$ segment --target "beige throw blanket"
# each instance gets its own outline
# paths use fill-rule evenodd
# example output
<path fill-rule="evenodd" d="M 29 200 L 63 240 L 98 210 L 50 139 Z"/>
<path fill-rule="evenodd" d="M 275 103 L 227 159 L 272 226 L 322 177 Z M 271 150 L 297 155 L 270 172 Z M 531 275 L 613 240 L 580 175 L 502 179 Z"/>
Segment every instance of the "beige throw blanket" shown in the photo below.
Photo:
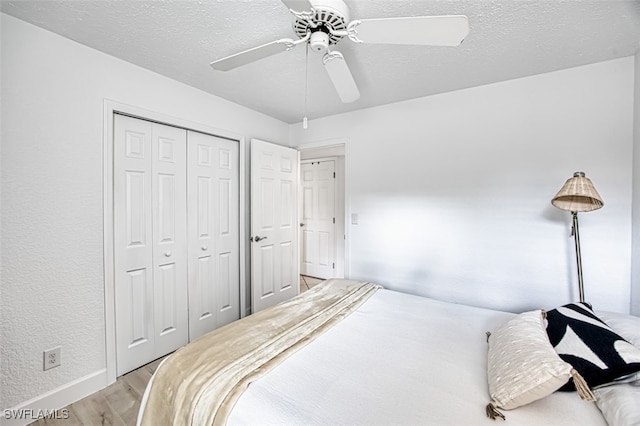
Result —
<path fill-rule="evenodd" d="M 380 286 L 375 284 L 353 281 L 331 279 L 292 299 L 228 325 L 205 335 L 177 351 L 163 362 L 149 384 L 146 397 L 138 421 L 141 425 L 157 426 L 164 425 L 200 425 L 224 424 L 237 399 L 250 383 L 265 374 L 291 354 L 311 341 L 334 324 L 348 315 L 368 299 Z"/>

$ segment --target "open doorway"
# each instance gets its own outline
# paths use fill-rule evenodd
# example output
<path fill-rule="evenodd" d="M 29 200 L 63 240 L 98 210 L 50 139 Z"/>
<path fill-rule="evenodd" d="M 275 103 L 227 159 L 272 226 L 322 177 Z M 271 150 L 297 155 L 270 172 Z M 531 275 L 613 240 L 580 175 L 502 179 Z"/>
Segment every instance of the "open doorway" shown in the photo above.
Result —
<path fill-rule="evenodd" d="M 325 278 L 345 278 L 345 144 L 328 146 L 300 147 L 300 158 L 299 214 L 300 222 L 300 292 L 306 291 Z"/>

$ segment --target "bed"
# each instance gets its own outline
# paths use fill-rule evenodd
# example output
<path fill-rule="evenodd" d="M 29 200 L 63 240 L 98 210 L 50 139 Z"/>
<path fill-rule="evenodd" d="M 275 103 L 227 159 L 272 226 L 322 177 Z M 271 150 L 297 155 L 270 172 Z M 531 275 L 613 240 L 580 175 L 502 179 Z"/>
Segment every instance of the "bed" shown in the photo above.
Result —
<path fill-rule="evenodd" d="M 496 424 L 484 414 L 490 398 L 487 382 L 487 331 L 494 330 L 514 318 L 515 314 L 449 303 L 383 289 L 376 285 L 345 280 L 329 280 L 291 300 L 214 331 L 182 348 L 163 361 L 149 383 L 142 402 L 138 420 L 139 425 L 183 424 L 276 425 L 330 424 L 367 425 L 407 424 L 452 425 Z M 555 392 L 548 396 L 509 411 L 504 411 L 511 425 L 608 425 L 597 405 L 580 399 L 575 392 Z M 635 400 L 625 391 L 626 405 Z"/>

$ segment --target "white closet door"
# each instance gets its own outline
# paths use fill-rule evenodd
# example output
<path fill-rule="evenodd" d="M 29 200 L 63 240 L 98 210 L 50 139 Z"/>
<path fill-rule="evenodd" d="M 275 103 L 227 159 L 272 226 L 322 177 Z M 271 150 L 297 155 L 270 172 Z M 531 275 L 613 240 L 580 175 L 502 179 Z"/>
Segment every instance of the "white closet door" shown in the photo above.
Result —
<path fill-rule="evenodd" d="M 253 139 L 251 143 L 251 268 L 252 312 L 256 312 L 297 295 L 299 291 L 297 233 L 298 152 L 294 149 Z"/>
<path fill-rule="evenodd" d="M 160 357 L 188 343 L 187 255 L 186 168 L 186 130 L 155 123 L 152 125 L 153 217 L 154 323 L 156 334 L 155 358 Z"/>
<path fill-rule="evenodd" d="M 239 142 L 220 138 L 216 138 L 216 154 L 217 164 L 216 177 L 217 183 L 214 194 L 217 205 L 218 218 L 214 222 L 214 231 L 217 239 L 215 252 L 218 272 L 217 293 L 216 326 L 220 327 L 240 318 L 240 274 L 239 207 Z"/>
<path fill-rule="evenodd" d="M 187 157 L 188 181 L 189 273 L 189 319 L 190 339 L 192 340 L 222 325 L 239 318 L 240 314 L 239 302 L 239 163 L 237 142 L 200 133 L 189 131 Z"/>
<path fill-rule="evenodd" d="M 186 200 L 185 195 L 186 173 L 185 163 L 186 131 L 116 114 L 114 121 L 114 238 L 117 374 L 121 375 L 176 349 L 188 341 L 186 284 Z"/>
<path fill-rule="evenodd" d="M 153 243 L 151 214 L 152 196 L 151 188 L 152 184 L 151 123 L 116 114 L 114 124 L 114 243 L 116 324 L 117 354 L 117 374 L 121 375 L 141 365 L 154 359 L 155 343 L 153 320 Z"/>
<path fill-rule="evenodd" d="M 301 273 L 309 276 L 326 279 L 334 277 L 335 267 L 335 160 L 307 162 L 301 165 L 302 205 L 302 250 Z"/>

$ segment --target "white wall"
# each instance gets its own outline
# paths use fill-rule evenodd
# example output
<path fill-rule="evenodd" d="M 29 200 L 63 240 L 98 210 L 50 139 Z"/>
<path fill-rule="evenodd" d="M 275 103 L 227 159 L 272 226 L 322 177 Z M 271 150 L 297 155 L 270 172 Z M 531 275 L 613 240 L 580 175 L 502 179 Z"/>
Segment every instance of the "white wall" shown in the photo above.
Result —
<path fill-rule="evenodd" d="M 634 58 L 627 58 L 368 109 L 310 121 L 307 131 L 295 125 L 290 132 L 293 145 L 347 137 L 347 211 L 359 214 L 359 225 L 349 225 L 350 277 L 373 280 L 394 289 L 462 303 L 514 311 L 536 308 L 549 308 L 578 299 L 573 244 L 570 234 L 570 214 L 552 207 L 550 200 L 574 171 L 583 171 L 593 180 L 606 204 L 601 210 L 580 215 L 586 298 L 598 309 L 628 313 L 630 296 L 633 93 Z"/>
<path fill-rule="evenodd" d="M 634 139 L 633 162 L 633 237 L 632 262 L 631 285 L 631 313 L 640 317 L 640 52 L 635 54 L 634 81 Z"/>
<path fill-rule="evenodd" d="M 550 199 L 574 170 L 584 170 L 594 181 L 605 201 L 604 209 L 580 216 L 587 298 L 599 309 L 627 312 L 629 308 L 631 249 L 631 187 L 633 131 L 633 58 L 629 58 L 491 85 L 312 121 L 306 132 L 96 51 L 2 14 L 2 121 L 1 198 L 2 207 L 0 392 L 0 408 L 10 407 L 105 371 L 105 346 L 102 200 L 103 106 L 104 98 L 253 138 L 299 144 L 347 137 L 347 212 L 359 213 L 360 223 L 349 227 L 351 277 L 374 279 L 390 287 L 449 300 L 516 311 L 536 307 L 550 307 L 577 298 L 569 214 L 550 207 Z M 62 345 L 62 367 L 42 372 L 42 350 Z"/>
<path fill-rule="evenodd" d="M 103 248 L 103 101 L 107 99 L 232 132 L 241 136 L 286 143 L 289 135 L 289 125 L 91 49 L 2 13 L 2 247 L 2 299 L 0 303 L 2 322 L 0 408 L 13 407 L 78 380 L 91 377 L 100 379 L 105 367 L 105 342 Z M 42 372 L 42 351 L 58 345 L 62 347 L 62 366 Z"/>

